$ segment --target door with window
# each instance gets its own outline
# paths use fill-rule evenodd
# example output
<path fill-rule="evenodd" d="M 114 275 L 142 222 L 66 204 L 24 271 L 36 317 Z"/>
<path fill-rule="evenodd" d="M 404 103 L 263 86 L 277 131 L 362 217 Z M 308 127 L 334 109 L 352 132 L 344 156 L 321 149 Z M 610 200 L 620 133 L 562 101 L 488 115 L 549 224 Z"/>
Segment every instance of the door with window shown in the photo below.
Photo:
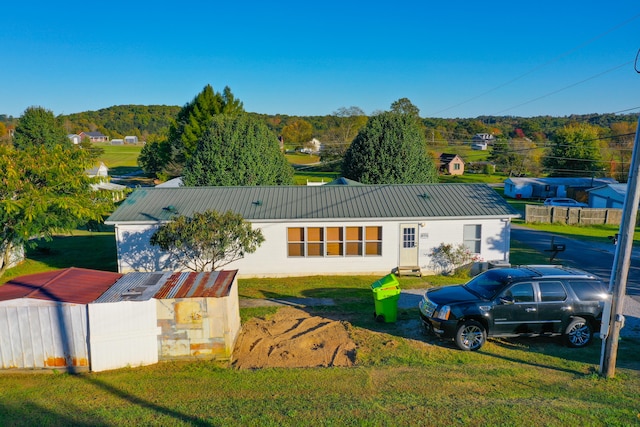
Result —
<path fill-rule="evenodd" d="M 508 334 L 523 333 L 537 328 L 538 314 L 538 304 L 535 297 L 533 283 L 519 283 L 511 286 L 500 294 L 493 309 L 494 334 Z"/>
<path fill-rule="evenodd" d="M 418 224 L 400 224 L 400 243 L 399 266 L 418 266 L 418 243 L 417 238 Z"/>

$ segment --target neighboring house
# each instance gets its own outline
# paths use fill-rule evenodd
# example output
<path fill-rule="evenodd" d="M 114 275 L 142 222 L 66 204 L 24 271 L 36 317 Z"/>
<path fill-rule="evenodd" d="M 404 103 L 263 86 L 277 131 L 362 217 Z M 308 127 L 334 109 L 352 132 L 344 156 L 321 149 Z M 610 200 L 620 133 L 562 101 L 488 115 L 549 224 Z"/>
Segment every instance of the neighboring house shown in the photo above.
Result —
<path fill-rule="evenodd" d="M 320 141 L 315 138 L 314 137 L 311 141 L 304 145 L 306 146 L 304 147 L 310 149 L 312 153 L 320 153 L 322 150 L 323 145 Z"/>
<path fill-rule="evenodd" d="M 137 144 L 138 142 L 138 137 L 136 136 L 125 136 L 124 141 L 127 144 Z"/>
<path fill-rule="evenodd" d="M 488 145 L 487 142 L 473 142 L 471 145 L 471 149 L 474 150 L 487 150 Z"/>
<path fill-rule="evenodd" d="M 464 168 L 465 164 L 461 157 L 456 154 L 443 153 L 439 155 L 439 171 L 442 173 L 452 175 L 462 175 L 464 172 Z"/>
<path fill-rule="evenodd" d="M 133 273 L 126 275 L 109 272 L 74 268 L 70 268 L 14 278 L 0 288 L 0 369 L 62 369 L 70 371 L 97 371 L 153 364 L 161 360 L 188 359 L 229 359 L 240 329 L 239 307 L 236 271 L 224 271 L 209 273 Z"/>
<path fill-rule="evenodd" d="M 475 134 L 472 138 L 472 144 L 475 143 L 483 144 L 486 146 L 487 144 L 490 145 L 495 141 L 495 137 L 491 134 L 487 133 L 477 133 L 479 134 Z"/>
<path fill-rule="evenodd" d="M 608 184 L 601 186 L 587 190 L 588 196 L 588 204 L 590 208 L 614 208 L 623 209 L 627 190 L 627 184 Z"/>
<path fill-rule="evenodd" d="M 88 138 L 90 142 L 95 142 L 93 143 L 102 142 L 107 142 L 109 141 L 109 137 L 105 135 L 100 132 L 82 132 L 78 135 L 83 139 Z"/>
<path fill-rule="evenodd" d="M 586 199 L 586 191 L 592 188 L 608 184 L 618 183 L 615 179 L 609 178 L 509 178 L 504 181 L 504 192 L 505 196 L 518 199 L 543 199 L 551 197 L 569 197 L 581 201 Z"/>
<path fill-rule="evenodd" d="M 256 252 L 227 266 L 239 271 L 239 277 L 273 277 L 334 274 L 386 274 L 395 270 L 436 271 L 430 253 L 443 243 L 466 246 L 483 261 L 509 261 L 510 219 L 520 216 L 503 198 L 486 184 L 335 185 L 326 184 L 322 186 L 283 186 L 140 188 L 134 191 L 104 223 L 115 225 L 119 272 L 172 270 L 177 267 L 169 262 L 167 254 L 149 243 L 150 237 L 160 225 L 169 221 L 174 214 L 187 215 L 208 210 L 231 211 L 239 214 L 263 232 L 265 241 Z"/>
<path fill-rule="evenodd" d="M 111 141 L 111 145 L 124 145 L 124 139 L 112 139 Z"/>
<path fill-rule="evenodd" d="M 106 165 L 102 162 L 99 162 L 99 164 L 90 169 L 86 170 L 86 173 L 89 177 L 94 178 L 96 177 L 101 178 L 108 178 L 108 169 Z"/>
<path fill-rule="evenodd" d="M 79 145 L 82 139 L 82 138 L 80 135 L 76 134 L 68 134 L 67 136 L 74 145 Z"/>

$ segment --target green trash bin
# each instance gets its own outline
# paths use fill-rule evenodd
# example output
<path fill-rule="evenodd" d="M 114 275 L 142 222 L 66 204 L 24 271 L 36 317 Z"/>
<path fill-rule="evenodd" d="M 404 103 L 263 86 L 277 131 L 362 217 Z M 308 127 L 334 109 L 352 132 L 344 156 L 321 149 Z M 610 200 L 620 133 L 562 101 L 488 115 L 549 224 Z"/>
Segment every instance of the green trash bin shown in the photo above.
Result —
<path fill-rule="evenodd" d="M 394 274 L 390 274 L 373 283 L 371 286 L 373 292 L 375 308 L 374 316 L 376 320 L 381 322 L 392 323 L 397 320 L 397 308 L 400 292 L 399 282 Z"/>

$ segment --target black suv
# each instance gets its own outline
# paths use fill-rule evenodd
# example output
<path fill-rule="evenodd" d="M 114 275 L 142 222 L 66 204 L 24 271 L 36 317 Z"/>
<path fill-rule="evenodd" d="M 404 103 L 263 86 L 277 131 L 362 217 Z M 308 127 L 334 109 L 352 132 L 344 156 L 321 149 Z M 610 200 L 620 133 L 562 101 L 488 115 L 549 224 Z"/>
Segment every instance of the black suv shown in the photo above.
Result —
<path fill-rule="evenodd" d="M 605 301 L 609 298 L 607 287 L 600 278 L 581 270 L 554 265 L 532 265 L 519 267 L 490 269 L 478 275 L 463 285 L 446 286 L 427 290 L 419 305 L 421 319 L 427 329 L 440 337 L 454 339 L 458 348 L 468 351 L 478 350 L 485 343 L 487 336 L 498 337 L 550 334 L 562 334 L 567 344 L 572 347 L 582 347 L 591 343 L 594 331 L 599 329 Z"/>

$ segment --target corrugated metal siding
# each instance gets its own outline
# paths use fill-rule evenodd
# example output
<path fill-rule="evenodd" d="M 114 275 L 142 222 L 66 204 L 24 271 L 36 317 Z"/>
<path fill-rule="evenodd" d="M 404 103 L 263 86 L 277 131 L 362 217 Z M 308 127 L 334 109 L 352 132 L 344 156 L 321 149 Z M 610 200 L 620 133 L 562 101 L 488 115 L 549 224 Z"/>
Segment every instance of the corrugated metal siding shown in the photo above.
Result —
<path fill-rule="evenodd" d="M 86 306 L 80 305 L 18 299 L 0 303 L 0 362 L 0 366 L 4 369 L 19 368 L 23 369 L 46 368 L 60 368 L 64 369 L 89 368 L 89 356 L 86 337 L 87 329 L 86 316 Z"/>
<path fill-rule="evenodd" d="M 212 187 L 147 188 L 135 190 L 121 206 L 108 218 L 107 223 L 139 222 L 144 223 L 169 220 L 176 211 L 172 212 L 166 208 L 173 205 L 178 214 L 188 215 L 212 209 L 220 212 L 231 211 L 241 214 L 246 220 L 293 220 L 316 219 L 465 217 L 474 216 L 497 217 L 515 217 L 519 214 L 510 207 L 498 193 L 485 184 L 411 184 L 405 185 L 319 186 Z"/>

